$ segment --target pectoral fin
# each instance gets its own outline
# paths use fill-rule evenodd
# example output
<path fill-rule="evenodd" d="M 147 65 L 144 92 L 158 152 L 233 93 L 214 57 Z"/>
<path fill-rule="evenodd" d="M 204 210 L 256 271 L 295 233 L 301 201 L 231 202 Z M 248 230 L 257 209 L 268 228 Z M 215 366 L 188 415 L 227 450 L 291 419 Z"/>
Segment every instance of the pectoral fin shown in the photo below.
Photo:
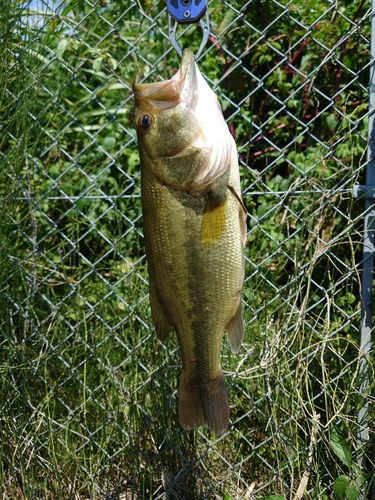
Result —
<path fill-rule="evenodd" d="M 246 243 L 247 237 L 247 211 L 245 212 L 242 207 L 243 206 L 240 206 L 239 211 L 240 222 L 241 238 L 243 245 L 247 244 Z"/>
<path fill-rule="evenodd" d="M 243 341 L 244 333 L 244 323 L 242 313 L 242 303 L 240 302 L 239 306 L 236 313 L 226 327 L 227 337 L 233 353 L 237 354 L 240 348 Z"/>
<path fill-rule="evenodd" d="M 161 305 L 161 301 L 158 297 L 158 293 L 156 288 L 150 284 L 150 289 L 149 293 L 152 317 L 157 337 L 162 341 L 167 339 L 169 333 L 173 328 L 170 323 L 167 319 Z"/>

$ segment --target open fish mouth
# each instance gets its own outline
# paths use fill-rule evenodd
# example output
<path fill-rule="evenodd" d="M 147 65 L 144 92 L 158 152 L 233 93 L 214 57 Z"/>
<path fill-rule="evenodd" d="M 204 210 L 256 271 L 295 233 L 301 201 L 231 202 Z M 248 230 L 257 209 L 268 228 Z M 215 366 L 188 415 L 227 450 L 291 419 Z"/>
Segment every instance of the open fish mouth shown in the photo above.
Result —
<path fill-rule="evenodd" d="M 191 103 L 192 99 L 197 92 L 197 70 L 193 52 L 189 49 L 185 49 L 183 55 L 179 69 L 175 75 L 169 80 L 159 82 L 143 84 L 139 83 L 134 83 L 133 88 L 136 106 L 140 108 L 147 102 L 153 106 L 156 111 L 173 108 L 184 101 L 188 104 Z"/>

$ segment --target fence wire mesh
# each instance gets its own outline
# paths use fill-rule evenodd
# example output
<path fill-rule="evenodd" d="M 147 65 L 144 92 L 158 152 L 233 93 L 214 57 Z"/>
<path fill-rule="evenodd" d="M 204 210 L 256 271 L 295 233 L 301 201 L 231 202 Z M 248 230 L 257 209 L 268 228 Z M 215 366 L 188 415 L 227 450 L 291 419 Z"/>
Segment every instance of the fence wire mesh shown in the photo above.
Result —
<path fill-rule="evenodd" d="M 247 334 L 239 356 L 233 356 L 225 342 L 221 354 L 232 408 L 229 433 L 218 439 L 204 427 L 188 434 L 180 426 L 177 415 L 180 354 L 174 334 L 163 344 L 156 339 L 151 319 L 140 202 L 139 160 L 132 117 L 132 82 L 169 79 L 179 66 L 179 58 L 169 43 L 165 1 L 133 0 L 33 0 L 28 2 L 5 0 L 0 20 L 1 58 L 1 263 L 1 498 L 127 499 L 131 498 L 274 499 L 332 498 L 344 480 L 343 495 L 365 483 L 358 458 L 368 451 L 357 448 L 357 413 L 370 394 L 359 394 L 359 364 L 360 282 L 363 202 L 353 200 L 353 186 L 361 181 L 366 163 L 370 23 L 371 11 L 365 1 L 294 0 L 209 1 L 211 28 L 209 40 L 197 64 L 218 96 L 238 149 L 244 200 L 249 213 L 245 287 L 242 295 Z M 195 26 L 179 27 L 179 45 L 198 49 L 201 35 Z"/>

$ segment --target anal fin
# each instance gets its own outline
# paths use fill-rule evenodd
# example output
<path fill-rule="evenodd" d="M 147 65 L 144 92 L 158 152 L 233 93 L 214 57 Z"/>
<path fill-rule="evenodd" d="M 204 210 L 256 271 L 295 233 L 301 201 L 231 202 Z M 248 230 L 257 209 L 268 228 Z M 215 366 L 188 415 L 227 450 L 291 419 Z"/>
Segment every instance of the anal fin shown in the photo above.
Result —
<path fill-rule="evenodd" d="M 167 339 L 169 333 L 173 328 L 166 316 L 162 308 L 161 303 L 158 297 L 158 293 L 154 286 L 150 284 L 150 288 L 149 293 L 151 309 L 152 317 L 157 337 L 162 341 Z"/>
<path fill-rule="evenodd" d="M 227 337 L 233 353 L 237 354 L 240 348 L 243 341 L 244 335 L 244 323 L 242 313 L 242 304 L 240 300 L 238 308 L 235 314 L 226 327 Z"/>

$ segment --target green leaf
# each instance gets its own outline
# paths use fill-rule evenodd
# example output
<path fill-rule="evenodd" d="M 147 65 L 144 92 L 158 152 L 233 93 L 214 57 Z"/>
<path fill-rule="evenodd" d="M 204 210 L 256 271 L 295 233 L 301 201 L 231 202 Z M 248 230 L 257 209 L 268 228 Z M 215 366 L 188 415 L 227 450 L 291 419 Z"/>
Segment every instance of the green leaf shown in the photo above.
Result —
<path fill-rule="evenodd" d="M 312 58 L 313 56 L 313 54 L 307 54 L 303 56 L 301 60 L 300 70 L 304 70 Z"/>
<path fill-rule="evenodd" d="M 66 38 L 62 38 L 64 39 L 61 39 L 56 50 L 56 57 L 60 60 L 61 60 L 66 49 L 68 44 L 68 39 Z"/>
<path fill-rule="evenodd" d="M 352 468 L 355 474 L 355 481 L 358 486 L 361 487 L 366 483 L 367 479 L 366 475 L 363 472 L 360 467 L 353 463 Z"/>
<path fill-rule="evenodd" d="M 235 17 L 235 13 L 233 10 L 229 9 L 228 9 L 225 14 L 218 28 L 217 29 L 217 34 L 220 34 L 225 31 Z"/>
<path fill-rule="evenodd" d="M 349 477 L 345 475 L 342 475 L 337 477 L 333 484 L 333 489 L 335 496 L 337 500 L 346 500 L 345 492 L 350 481 Z"/>
<path fill-rule="evenodd" d="M 336 455 L 347 467 L 351 467 L 352 463 L 352 455 L 349 444 L 346 440 L 345 434 L 340 430 L 338 426 L 332 424 L 330 432 L 330 445 L 333 451 Z"/>
<path fill-rule="evenodd" d="M 285 500 L 285 498 L 284 496 L 276 495 L 267 495 L 269 496 L 262 497 L 258 500 Z"/>
<path fill-rule="evenodd" d="M 116 70 L 118 66 L 118 62 L 117 59 L 113 58 L 114 57 L 109 57 L 108 62 L 109 65 L 111 69 Z"/>
<path fill-rule="evenodd" d="M 102 57 L 95 58 L 92 64 L 92 67 L 95 72 L 100 70 L 102 65 L 103 59 Z"/>
<path fill-rule="evenodd" d="M 108 151 L 112 149 L 116 146 L 116 138 L 112 136 L 108 136 L 104 138 L 103 143 L 103 147 Z"/>
<path fill-rule="evenodd" d="M 326 118 L 326 122 L 329 129 L 331 131 L 335 129 L 337 127 L 338 121 L 335 115 L 333 114 L 329 114 Z"/>
<path fill-rule="evenodd" d="M 357 484 L 352 480 L 348 485 L 345 492 L 346 498 L 346 500 L 357 500 L 359 496 L 359 489 Z"/>
<path fill-rule="evenodd" d="M 223 498 L 223 500 L 232 500 L 231 496 L 227 494 L 225 494 Z"/>

